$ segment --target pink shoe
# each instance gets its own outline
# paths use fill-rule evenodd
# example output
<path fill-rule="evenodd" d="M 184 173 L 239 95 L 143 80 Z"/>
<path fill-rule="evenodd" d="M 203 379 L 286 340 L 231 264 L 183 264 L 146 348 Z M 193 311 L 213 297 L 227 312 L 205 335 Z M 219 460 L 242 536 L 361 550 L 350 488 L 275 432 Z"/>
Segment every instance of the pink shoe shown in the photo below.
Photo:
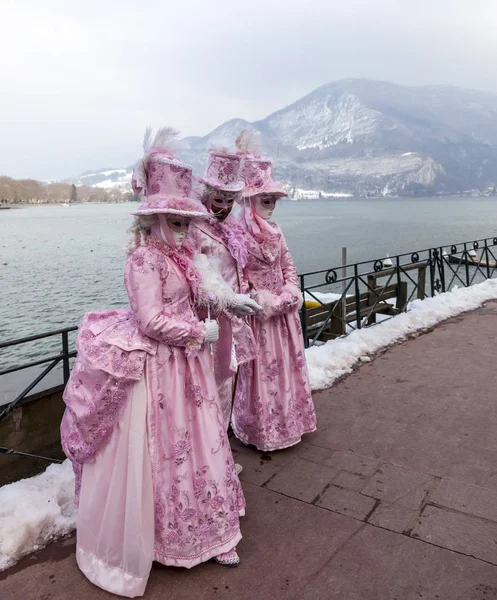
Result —
<path fill-rule="evenodd" d="M 235 548 L 226 553 L 223 553 L 213 558 L 214 561 L 223 566 L 232 567 L 232 568 L 237 567 L 240 563 L 240 559 L 236 551 L 236 548 Z"/>

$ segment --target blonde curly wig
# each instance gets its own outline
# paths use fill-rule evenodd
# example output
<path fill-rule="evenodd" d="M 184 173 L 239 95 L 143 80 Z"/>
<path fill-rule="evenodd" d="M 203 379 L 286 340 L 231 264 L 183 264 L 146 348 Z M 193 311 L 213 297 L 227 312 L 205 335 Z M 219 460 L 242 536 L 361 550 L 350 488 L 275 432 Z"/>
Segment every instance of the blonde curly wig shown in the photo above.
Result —
<path fill-rule="evenodd" d="M 143 215 L 135 216 L 131 225 L 127 231 L 129 235 L 128 242 L 126 248 L 126 254 L 130 256 L 138 246 L 143 244 L 147 236 L 150 235 L 152 227 L 157 220 L 157 214 L 153 214 L 151 215 Z"/>

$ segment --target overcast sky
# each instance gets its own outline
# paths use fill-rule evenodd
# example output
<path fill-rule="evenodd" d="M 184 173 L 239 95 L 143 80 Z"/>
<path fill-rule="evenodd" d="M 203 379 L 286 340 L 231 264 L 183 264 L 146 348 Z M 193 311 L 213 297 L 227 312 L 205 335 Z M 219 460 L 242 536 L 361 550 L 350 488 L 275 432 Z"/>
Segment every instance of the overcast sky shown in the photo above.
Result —
<path fill-rule="evenodd" d="M 285 106 L 324 83 L 353 76 L 411 85 L 445 83 L 497 92 L 497 0 L 246 0 L 2 0 L 0 47 L 1 54 L 0 121 L 0 174 L 45 179 L 69 177 L 96 168 L 132 165 L 141 154 L 141 141 L 145 126 L 175 125 L 185 135 L 204 135 L 233 116 L 255 121 Z"/>

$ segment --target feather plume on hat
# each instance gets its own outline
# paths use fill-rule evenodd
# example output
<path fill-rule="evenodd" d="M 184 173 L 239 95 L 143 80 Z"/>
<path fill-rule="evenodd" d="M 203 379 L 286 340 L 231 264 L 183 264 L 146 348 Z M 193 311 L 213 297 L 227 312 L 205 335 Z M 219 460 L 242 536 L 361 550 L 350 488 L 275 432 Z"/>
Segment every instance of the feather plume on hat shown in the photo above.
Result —
<path fill-rule="evenodd" d="M 146 160 L 149 154 L 155 151 L 160 150 L 168 154 L 173 155 L 177 152 L 185 149 L 189 146 L 185 141 L 178 139 L 179 131 L 171 127 L 163 127 L 158 129 L 152 140 L 153 132 L 152 127 L 147 127 L 145 133 L 142 146 L 143 146 L 144 155 L 135 165 L 132 176 L 132 188 L 135 194 L 139 194 L 143 191 L 146 192 L 147 183 Z"/>
<path fill-rule="evenodd" d="M 236 150 L 235 143 L 226 138 L 220 137 L 216 137 L 209 140 L 207 146 L 207 150 L 211 152 L 219 152 L 227 154 L 235 154 Z"/>
<path fill-rule="evenodd" d="M 236 145 L 238 152 L 242 154 L 249 155 L 259 156 L 261 152 L 262 142 L 262 136 L 260 132 L 256 130 L 244 129 L 246 130 L 242 130 L 236 140 Z"/>

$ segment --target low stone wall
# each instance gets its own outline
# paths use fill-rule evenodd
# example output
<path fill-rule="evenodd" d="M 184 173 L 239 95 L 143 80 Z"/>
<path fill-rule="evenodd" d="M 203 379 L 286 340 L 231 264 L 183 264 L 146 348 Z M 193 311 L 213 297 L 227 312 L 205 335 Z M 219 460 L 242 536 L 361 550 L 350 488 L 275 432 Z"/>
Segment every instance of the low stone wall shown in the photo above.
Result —
<path fill-rule="evenodd" d="M 64 410 L 64 404 L 62 398 L 63 387 L 59 386 L 27 398 L 22 404 L 15 409 L 0 422 L 0 446 L 22 452 L 60 459 L 64 458 L 60 443 L 60 424 Z M 14 455 L 0 455 L 0 486 L 41 472 L 51 463 L 47 461 Z"/>

